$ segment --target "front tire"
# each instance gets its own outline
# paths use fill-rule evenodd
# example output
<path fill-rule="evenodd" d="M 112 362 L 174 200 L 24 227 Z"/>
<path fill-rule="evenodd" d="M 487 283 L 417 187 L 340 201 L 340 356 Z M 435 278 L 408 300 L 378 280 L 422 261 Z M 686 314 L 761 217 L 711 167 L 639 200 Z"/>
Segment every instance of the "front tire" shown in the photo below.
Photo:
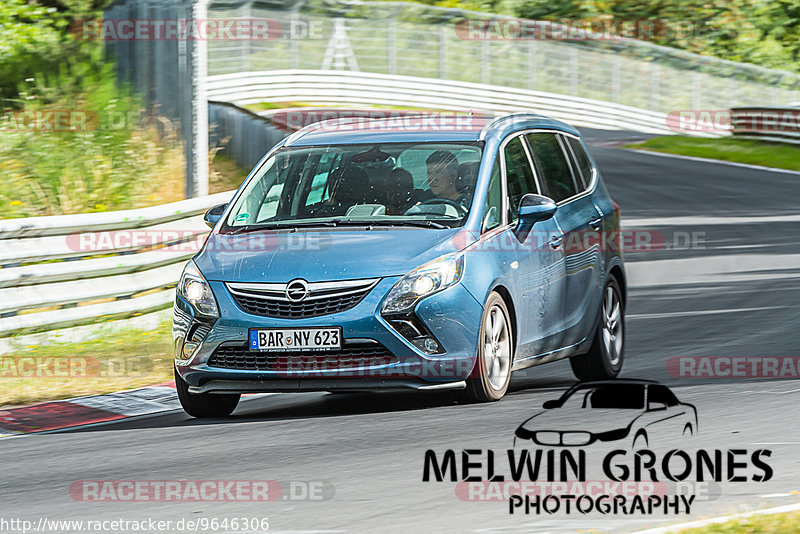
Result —
<path fill-rule="evenodd" d="M 514 347 L 513 336 L 509 312 L 505 303 L 498 293 L 492 292 L 487 299 L 482 316 L 480 329 L 478 353 L 473 371 L 467 382 L 467 387 L 465 391 L 468 400 L 475 402 L 487 402 L 500 400 L 506 394 L 510 381 Z"/>
<path fill-rule="evenodd" d="M 624 306 L 618 281 L 612 275 L 608 280 L 603 292 L 603 299 L 600 317 L 592 344 L 587 353 L 570 358 L 570 363 L 574 374 L 580 381 L 613 379 L 618 375 L 622 367 L 624 356 Z"/>
<path fill-rule="evenodd" d="M 225 417 L 231 414 L 237 406 L 240 399 L 240 394 L 214 394 L 210 393 L 198 394 L 193 394 L 188 391 L 188 386 L 175 369 L 174 374 L 177 393 L 181 406 L 188 415 L 198 418 L 210 418 Z"/>

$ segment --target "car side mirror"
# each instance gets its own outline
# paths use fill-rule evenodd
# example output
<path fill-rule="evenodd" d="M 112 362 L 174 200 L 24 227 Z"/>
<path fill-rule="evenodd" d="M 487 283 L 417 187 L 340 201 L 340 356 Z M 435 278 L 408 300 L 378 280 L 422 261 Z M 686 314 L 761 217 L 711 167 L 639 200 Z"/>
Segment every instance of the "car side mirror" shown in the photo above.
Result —
<path fill-rule="evenodd" d="M 546 409 L 551 409 L 558 408 L 560 405 L 558 400 L 556 399 L 550 399 L 552 400 L 545 401 L 543 404 L 543 408 Z"/>
<path fill-rule="evenodd" d="M 667 409 L 667 407 L 666 403 L 662 402 L 649 402 L 648 404 L 647 411 L 662 411 Z"/>
<path fill-rule="evenodd" d="M 524 195 L 520 200 L 519 209 L 519 217 L 521 222 L 528 224 L 532 224 L 552 218 L 556 214 L 557 206 L 554 200 L 546 196 L 528 193 Z"/>
<path fill-rule="evenodd" d="M 213 229 L 225 211 L 228 205 L 229 204 L 225 203 L 213 207 L 207 210 L 204 215 L 204 221 L 207 226 Z"/>

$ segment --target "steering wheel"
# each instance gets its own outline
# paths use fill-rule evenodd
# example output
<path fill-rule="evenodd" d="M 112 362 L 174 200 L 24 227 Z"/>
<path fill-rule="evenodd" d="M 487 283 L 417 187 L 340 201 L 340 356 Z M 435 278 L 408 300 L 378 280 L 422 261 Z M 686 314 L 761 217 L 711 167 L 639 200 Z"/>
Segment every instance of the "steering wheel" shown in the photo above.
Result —
<path fill-rule="evenodd" d="M 445 204 L 455 207 L 458 213 L 459 218 L 465 216 L 469 210 L 457 202 L 449 199 L 443 198 L 432 198 L 419 203 L 413 207 L 418 207 L 426 205 L 435 204 Z"/>

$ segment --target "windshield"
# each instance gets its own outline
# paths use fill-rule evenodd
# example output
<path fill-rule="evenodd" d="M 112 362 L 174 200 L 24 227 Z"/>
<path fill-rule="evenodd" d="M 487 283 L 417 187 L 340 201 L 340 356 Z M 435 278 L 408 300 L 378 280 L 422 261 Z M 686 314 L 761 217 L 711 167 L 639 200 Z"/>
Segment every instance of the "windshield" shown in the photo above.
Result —
<path fill-rule="evenodd" d="M 331 225 L 360 223 L 455 227 L 464 223 L 472 201 L 482 150 L 480 143 L 422 143 L 350 145 L 280 149 L 264 163 L 236 201 L 220 231 L 229 232 L 246 229 L 306 225 Z"/>

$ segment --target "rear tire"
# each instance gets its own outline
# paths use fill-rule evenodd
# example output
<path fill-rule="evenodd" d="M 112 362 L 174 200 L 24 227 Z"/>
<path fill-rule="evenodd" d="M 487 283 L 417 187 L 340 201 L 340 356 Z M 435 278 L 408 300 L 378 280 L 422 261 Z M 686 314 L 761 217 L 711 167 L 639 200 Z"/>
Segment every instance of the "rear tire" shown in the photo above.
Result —
<path fill-rule="evenodd" d="M 188 391 L 188 384 L 181 378 L 176 369 L 174 372 L 177 394 L 182 407 L 188 415 L 198 418 L 213 418 L 229 416 L 237 406 L 240 399 L 240 394 L 214 394 L 210 393 L 198 394 L 193 394 Z"/>
<path fill-rule="evenodd" d="M 505 302 L 498 293 L 492 292 L 487 299 L 482 316 L 479 337 L 478 353 L 473 370 L 467 381 L 467 386 L 464 392 L 468 400 L 474 402 L 487 402 L 500 400 L 506 393 L 510 382 L 514 345 L 510 316 Z"/>
<path fill-rule="evenodd" d="M 624 342 L 624 306 L 618 281 L 612 275 L 604 286 L 602 305 L 597 327 L 591 347 L 587 353 L 570 358 L 570 362 L 574 375 L 581 381 L 613 379 L 619 374 L 623 364 L 625 343 Z"/>

